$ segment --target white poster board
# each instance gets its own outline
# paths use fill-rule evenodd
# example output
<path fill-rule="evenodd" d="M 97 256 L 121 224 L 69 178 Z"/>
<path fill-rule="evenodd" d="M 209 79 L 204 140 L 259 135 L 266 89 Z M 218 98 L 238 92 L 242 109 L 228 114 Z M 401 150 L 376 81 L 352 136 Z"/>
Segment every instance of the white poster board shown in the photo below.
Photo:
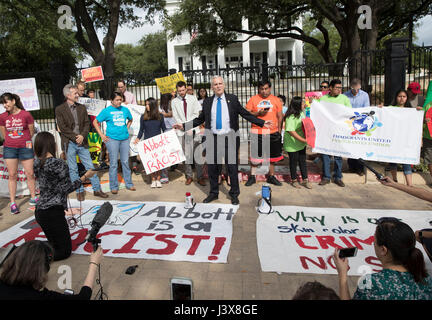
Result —
<path fill-rule="evenodd" d="M 20 98 L 26 111 L 39 110 L 40 108 L 35 78 L 25 78 L 21 79 L 1 80 L 0 83 L 0 95 L 6 92 L 17 94 Z M 0 113 L 6 112 L 2 104 L 0 104 Z"/>
<path fill-rule="evenodd" d="M 129 154 L 130 156 L 134 156 L 138 155 L 138 149 L 137 145 L 133 144 L 138 135 L 140 127 L 140 123 L 141 115 L 144 114 L 145 110 L 145 106 L 129 104 L 125 106 L 130 110 L 133 120 L 132 124 L 129 129 L 130 141 L 130 149 Z"/>
<path fill-rule="evenodd" d="M 88 115 L 94 116 L 98 116 L 101 111 L 106 107 L 107 103 L 108 102 L 104 100 L 87 98 L 80 97 L 78 100 L 78 103 L 82 104 L 86 107 Z"/>
<path fill-rule="evenodd" d="M 147 175 L 148 174 L 161 170 L 182 162 L 186 160 L 182 147 L 174 130 L 170 130 L 154 137 L 149 139 L 140 141 L 137 145 L 138 151 L 142 162 Z"/>

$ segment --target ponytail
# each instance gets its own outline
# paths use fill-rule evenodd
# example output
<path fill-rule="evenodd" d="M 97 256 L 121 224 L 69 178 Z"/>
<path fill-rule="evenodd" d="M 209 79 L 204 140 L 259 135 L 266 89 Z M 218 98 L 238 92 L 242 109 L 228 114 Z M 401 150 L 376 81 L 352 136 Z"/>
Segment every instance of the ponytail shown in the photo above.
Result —
<path fill-rule="evenodd" d="M 423 254 L 419 249 L 414 247 L 415 248 L 412 248 L 410 252 L 407 260 L 404 265 L 413 276 L 415 280 L 415 282 L 422 282 L 428 275 L 428 274 L 425 268 L 425 264 Z"/>
<path fill-rule="evenodd" d="M 23 105 L 19 96 L 15 94 L 13 94 L 14 100 L 15 98 L 15 103 L 16 107 L 22 110 L 26 110 L 25 109 Z"/>

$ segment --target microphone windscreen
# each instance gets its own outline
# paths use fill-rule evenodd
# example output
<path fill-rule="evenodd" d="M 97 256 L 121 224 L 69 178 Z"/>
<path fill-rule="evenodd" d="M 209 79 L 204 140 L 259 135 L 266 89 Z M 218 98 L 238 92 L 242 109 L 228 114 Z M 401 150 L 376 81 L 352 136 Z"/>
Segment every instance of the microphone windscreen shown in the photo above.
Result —
<path fill-rule="evenodd" d="M 100 208 L 97 212 L 93 220 L 92 224 L 94 223 L 99 225 L 101 227 L 104 225 L 111 215 L 113 209 L 112 205 L 108 202 L 105 202 Z"/>

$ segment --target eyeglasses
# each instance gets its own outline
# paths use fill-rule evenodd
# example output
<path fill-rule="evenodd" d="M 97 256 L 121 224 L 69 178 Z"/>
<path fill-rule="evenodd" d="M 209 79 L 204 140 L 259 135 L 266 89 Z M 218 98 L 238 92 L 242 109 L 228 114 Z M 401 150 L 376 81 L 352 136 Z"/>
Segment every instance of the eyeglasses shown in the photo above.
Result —
<path fill-rule="evenodd" d="M 329 86 L 325 86 L 321 85 L 320 88 L 327 89 L 328 87 Z"/>

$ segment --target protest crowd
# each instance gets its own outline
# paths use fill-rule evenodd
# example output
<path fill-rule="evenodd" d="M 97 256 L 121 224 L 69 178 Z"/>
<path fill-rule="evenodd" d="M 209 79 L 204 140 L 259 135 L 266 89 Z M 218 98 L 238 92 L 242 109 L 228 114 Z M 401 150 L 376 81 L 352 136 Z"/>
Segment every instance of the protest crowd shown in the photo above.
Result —
<path fill-rule="evenodd" d="M 254 151 L 250 154 L 251 173 L 243 187 L 248 188 L 257 183 L 260 166 L 269 165 L 265 182 L 281 189 L 284 185 L 275 175 L 275 164 L 288 156 L 291 180 L 289 188 L 321 188 L 333 181 L 338 187 L 345 187 L 342 172 L 342 157 L 325 154 L 318 155 L 322 162 L 322 179 L 316 187 L 308 180 L 307 151 L 311 147 L 303 128 L 303 120 L 309 116 L 304 97 L 294 96 L 288 102 L 285 96 L 271 94 L 272 86 L 270 81 L 260 81 L 257 86 L 258 91 L 243 107 L 237 96 L 226 92 L 223 77 L 215 76 L 211 83 L 214 95 L 210 96 L 205 88 L 199 88 L 195 94 L 193 86 L 182 81 L 177 82 L 175 91 L 146 99 L 139 122 L 139 130 L 133 140 L 129 131 L 134 121 L 127 104 L 137 104 L 134 94 L 128 91 L 124 81 L 117 82 L 117 89 L 109 96 L 110 104 L 96 116 L 89 115 L 84 105 L 78 102 L 80 97 L 95 98 L 95 90 L 85 90 L 85 83 L 69 84 L 62 89 L 66 101 L 55 108 L 55 119 L 60 142 L 49 132 L 35 133 L 34 119 L 24 108 L 18 95 L 4 92 L 0 99 L 6 110 L 0 117 L 0 129 L 4 139 L 4 157 L 9 174 L 10 214 L 18 214 L 20 210 L 16 202 L 17 167 L 20 162 L 24 168 L 30 193 L 30 204 L 35 206 L 35 216 L 49 242 L 31 241 L 14 250 L 3 266 L 0 276 L 0 299 L 90 299 L 97 271 L 102 259 L 102 248 L 91 254 L 88 273 L 80 292 L 75 295 L 65 295 L 45 289 L 50 262 L 69 258 L 72 252 L 70 235 L 64 212 L 68 209 L 67 196 L 74 191 L 78 201 L 85 201 L 84 184 L 91 184 L 94 196 L 109 200 L 109 193 L 103 191 L 90 153 L 87 137 L 90 132 L 97 133 L 103 141 L 102 151 L 98 156 L 98 169 L 109 171 L 109 189 L 112 194 L 118 194 L 120 189 L 119 172 L 124 181 L 126 192 L 144 192 L 133 185 L 132 175 L 146 174 L 145 165 L 140 154 L 130 157 L 131 144 L 138 147 L 144 141 L 174 130 L 185 154 L 184 172 L 186 186 L 195 181 L 202 186 L 209 186 L 209 192 L 202 202 L 209 203 L 219 198 L 219 186 L 225 181 L 230 188 L 229 194 L 232 205 L 239 205 L 240 183 L 238 176 L 240 137 L 234 134 L 239 131 L 239 115 L 252 124 L 250 133 Z M 428 255 L 432 252 L 432 230 L 413 231 L 408 225 L 396 219 L 389 218 L 378 221 L 375 233 L 374 250 L 384 269 L 371 275 L 369 287 L 358 287 L 353 297 L 350 297 L 347 278 L 348 258 L 340 258 L 337 249 L 333 257 L 339 276 L 339 293 L 316 282 L 305 283 L 295 294 L 293 300 L 404 299 L 432 299 L 432 279 L 425 269 L 425 260 L 421 251 L 415 248 L 416 242 L 421 243 Z M 369 95 L 361 88 L 361 82 L 355 78 L 351 81 L 349 91 L 343 92 L 341 79 L 321 82 L 320 90 L 324 93 L 319 101 L 338 104 L 350 108 L 370 107 Z M 412 185 L 412 165 L 402 164 L 406 186 L 397 182 L 397 163 L 388 163 L 391 176 L 381 180 L 381 184 L 402 190 L 431 202 L 431 193 L 417 190 Z M 408 87 L 397 92 L 391 107 L 398 108 L 415 108 L 420 112 L 427 112 L 428 108 L 423 108 L 424 97 L 420 96 L 420 85 L 414 81 Z M 163 188 L 163 184 L 169 183 L 171 174 L 178 164 L 157 169 L 148 174 L 151 188 Z M 422 155 L 432 175 L 432 139 L 427 128 L 428 119 L 424 119 Z M 366 169 L 358 159 L 347 159 L 350 171 L 363 176 Z M 40 195 L 36 195 L 35 180 L 39 181 Z"/>

